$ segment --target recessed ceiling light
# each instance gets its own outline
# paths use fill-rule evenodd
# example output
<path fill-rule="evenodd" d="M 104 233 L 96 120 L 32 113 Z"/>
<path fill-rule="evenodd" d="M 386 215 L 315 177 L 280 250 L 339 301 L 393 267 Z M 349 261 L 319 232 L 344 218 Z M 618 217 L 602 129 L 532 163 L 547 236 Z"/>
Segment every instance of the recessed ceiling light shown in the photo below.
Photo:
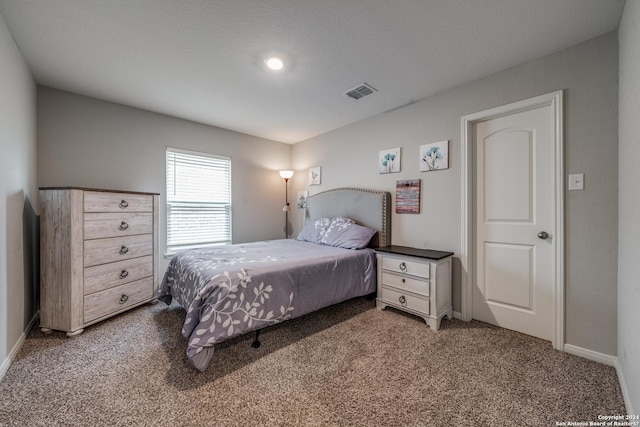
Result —
<path fill-rule="evenodd" d="M 284 66 L 284 62 L 283 59 L 279 57 L 274 56 L 266 59 L 265 58 L 265 63 L 270 70 L 277 71 L 282 70 Z"/>

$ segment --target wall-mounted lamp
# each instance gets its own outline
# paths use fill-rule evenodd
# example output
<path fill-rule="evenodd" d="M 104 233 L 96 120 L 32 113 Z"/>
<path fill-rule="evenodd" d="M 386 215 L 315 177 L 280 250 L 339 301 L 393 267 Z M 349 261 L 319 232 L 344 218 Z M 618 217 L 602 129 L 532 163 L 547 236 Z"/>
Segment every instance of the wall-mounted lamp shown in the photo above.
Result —
<path fill-rule="evenodd" d="M 285 212 L 285 238 L 288 239 L 288 228 L 289 230 L 288 221 L 288 213 L 290 210 L 288 199 L 288 181 L 293 175 L 295 171 L 287 170 L 278 171 L 280 175 L 285 181 L 285 204 L 282 210 Z"/>

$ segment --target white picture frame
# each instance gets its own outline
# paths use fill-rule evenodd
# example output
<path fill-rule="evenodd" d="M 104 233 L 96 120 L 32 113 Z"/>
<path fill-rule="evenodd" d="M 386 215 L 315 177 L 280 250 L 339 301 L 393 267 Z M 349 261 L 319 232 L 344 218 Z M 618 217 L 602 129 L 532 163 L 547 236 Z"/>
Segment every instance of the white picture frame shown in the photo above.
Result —
<path fill-rule="evenodd" d="M 448 148 L 448 140 L 438 142 L 421 145 L 419 153 L 420 171 L 425 172 L 449 169 Z"/>
<path fill-rule="evenodd" d="M 320 166 L 316 167 L 309 168 L 309 185 L 311 186 L 316 185 L 320 185 L 321 183 L 321 167 Z"/>
<path fill-rule="evenodd" d="M 384 150 L 379 152 L 379 160 L 378 165 L 380 174 L 397 173 L 401 171 L 401 147 Z"/>

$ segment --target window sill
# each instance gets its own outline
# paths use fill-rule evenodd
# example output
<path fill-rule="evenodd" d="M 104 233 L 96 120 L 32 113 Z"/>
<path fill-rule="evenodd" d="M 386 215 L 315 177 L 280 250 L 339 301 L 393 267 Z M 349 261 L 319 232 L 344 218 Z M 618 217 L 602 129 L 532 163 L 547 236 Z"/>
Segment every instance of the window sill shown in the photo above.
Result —
<path fill-rule="evenodd" d="M 229 242 L 214 244 L 206 245 L 202 245 L 190 246 L 182 248 L 181 249 L 165 253 L 164 255 L 164 259 L 168 259 L 169 260 L 178 253 L 182 251 L 188 250 L 199 249 L 209 249 L 214 248 L 231 245 L 233 243 Z"/>

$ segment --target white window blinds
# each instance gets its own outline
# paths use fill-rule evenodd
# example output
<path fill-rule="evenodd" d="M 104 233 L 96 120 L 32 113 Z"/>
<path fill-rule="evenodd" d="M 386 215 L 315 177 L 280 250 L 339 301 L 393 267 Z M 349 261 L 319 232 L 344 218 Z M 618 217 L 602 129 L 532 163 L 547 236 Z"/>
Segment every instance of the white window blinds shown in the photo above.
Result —
<path fill-rule="evenodd" d="M 226 244 L 231 243 L 231 158 L 167 148 L 166 154 L 167 210 L 167 252 L 172 253 L 178 250 L 199 246 Z"/>

